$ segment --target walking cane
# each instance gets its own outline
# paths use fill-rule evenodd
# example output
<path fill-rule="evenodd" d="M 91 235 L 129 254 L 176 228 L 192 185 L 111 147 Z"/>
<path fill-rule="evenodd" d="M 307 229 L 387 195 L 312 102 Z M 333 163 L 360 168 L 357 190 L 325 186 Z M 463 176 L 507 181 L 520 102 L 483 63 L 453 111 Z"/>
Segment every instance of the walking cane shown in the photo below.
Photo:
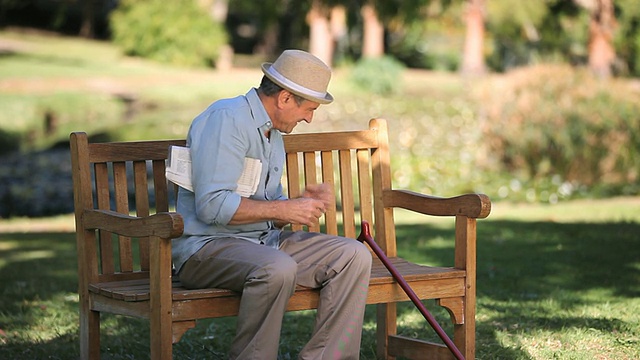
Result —
<path fill-rule="evenodd" d="M 453 354 L 458 360 L 464 360 L 463 356 L 459 350 L 437 322 L 431 313 L 427 309 L 403 277 L 391 263 L 386 255 L 374 240 L 371 235 L 370 226 L 367 221 L 362 221 L 362 228 L 361 233 L 358 238 L 359 241 L 367 243 L 382 262 L 422 314 Z"/>

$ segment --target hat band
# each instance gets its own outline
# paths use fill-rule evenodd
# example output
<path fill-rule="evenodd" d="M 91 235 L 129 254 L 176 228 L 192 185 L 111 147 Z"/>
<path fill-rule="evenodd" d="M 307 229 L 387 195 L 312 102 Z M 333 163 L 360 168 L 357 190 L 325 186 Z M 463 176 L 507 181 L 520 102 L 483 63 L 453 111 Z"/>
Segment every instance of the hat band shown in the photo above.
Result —
<path fill-rule="evenodd" d="M 270 66 L 266 71 L 276 80 L 292 90 L 312 97 L 319 98 L 326 98 L 326 92 L 320 92 L 313 90 L 309 89 L 291 81 L 285 77 L 276 70 L 275 70 L 274 66 Z"/>

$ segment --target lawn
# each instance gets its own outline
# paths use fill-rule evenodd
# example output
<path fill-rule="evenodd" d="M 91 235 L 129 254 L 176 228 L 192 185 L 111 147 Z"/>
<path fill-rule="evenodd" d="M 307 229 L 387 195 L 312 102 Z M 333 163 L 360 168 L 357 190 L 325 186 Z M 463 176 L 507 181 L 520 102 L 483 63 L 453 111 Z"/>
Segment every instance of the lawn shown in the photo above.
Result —
<path fill-rule="evenodd" d="M 640 198 L 617 198 L 607 200 L 564 202 L 554 205 L 514 204 L 503 202 L 494 204 L 494 214 L 478 223 L 478 241 L 477 359 L 638 359 L 640 355 Z M 78 355 L 78 340 L 75 243 L 71 216 L 41 220 L 14 219 L 0 224 L 0 359 L 76 359 Z M 435 265 L 447 264 L 453 259 L 452 223 L 412 216 L 399 212 L 399 253 L 412 261 Z M 103 316 L 102 354 L 105 359 L 148 359 L 148 330 L 146 322 L 114 316 Z M 226 318 L 199 322 L 175 347 L 175 359 L 223 359 L 233 332 L 234 318 Z M 313 311 L 287 314 L 281 341 L 280 359 L 293 359 L 308 337 L 313 321 Z M 399 307 L 402 334 L 438 340 L 426 322 L 409 302 Z M 361 359 L 374 358 L 375 306 L 368 306 L 366 315 Z M 431 302 L 426 304 L 442 325 L 446 324 L 446 313 Z"/>

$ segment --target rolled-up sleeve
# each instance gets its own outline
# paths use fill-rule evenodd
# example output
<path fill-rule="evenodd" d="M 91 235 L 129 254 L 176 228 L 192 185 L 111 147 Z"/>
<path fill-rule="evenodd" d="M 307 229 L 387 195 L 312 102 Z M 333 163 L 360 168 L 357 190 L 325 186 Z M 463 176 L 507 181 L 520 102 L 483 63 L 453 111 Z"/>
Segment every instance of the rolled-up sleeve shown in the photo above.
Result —
<path fill-rule="evenodd" d="M 228 225 L 238 208 L 241 200 L 240 195 L 235 192 L 237 188 L 237 181 L 241 175 L 247 143 L 242 131 L 236 127 L 238 122 L 234 121 L 232 112 L 225 109 L 219 109 L 203 114 L 195 120 L 190 129 L 188 142 L 191 149 L 192 171 L 192 179 L 194 190 L 196 216 L 203 223 L 209 224 Z"/>

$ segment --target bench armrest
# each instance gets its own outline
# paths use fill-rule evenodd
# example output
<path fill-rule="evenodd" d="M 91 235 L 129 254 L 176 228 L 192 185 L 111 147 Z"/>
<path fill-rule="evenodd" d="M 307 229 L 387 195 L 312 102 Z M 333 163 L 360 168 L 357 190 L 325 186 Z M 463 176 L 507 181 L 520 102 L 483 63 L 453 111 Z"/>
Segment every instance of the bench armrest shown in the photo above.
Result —
<path fill-rule="evenodd" d="M 172 212 L 167 212 L 159 213 L 145 217 L 136 217 L 123 214 L 109 210 L 100 210 L 94 209 L 84 211 L 82 220 L 85 228 L 89 230 L 99 229 L 104 230 L 120 235 L 130 237 L 141 237 L 156 236 L 161 238 L 170 239 L 180 237 L 184 230 L 184 225 L 182 217 L 178 213 Z"/>
<path fill-rule="evenodd" d="M 432 196 L 405 190 L 386 190 L 383 194 L 383 200 L 386 207 L 396 207 L 414 211 L 427 215 L 438 216 L 451 216 L 462 215 L 471 218 L 485 218 L 490 214 L 491 208 L 491 202 L 487 195 L 481 194 L 466 194 L 454 197 L 446 198 Z"/>

